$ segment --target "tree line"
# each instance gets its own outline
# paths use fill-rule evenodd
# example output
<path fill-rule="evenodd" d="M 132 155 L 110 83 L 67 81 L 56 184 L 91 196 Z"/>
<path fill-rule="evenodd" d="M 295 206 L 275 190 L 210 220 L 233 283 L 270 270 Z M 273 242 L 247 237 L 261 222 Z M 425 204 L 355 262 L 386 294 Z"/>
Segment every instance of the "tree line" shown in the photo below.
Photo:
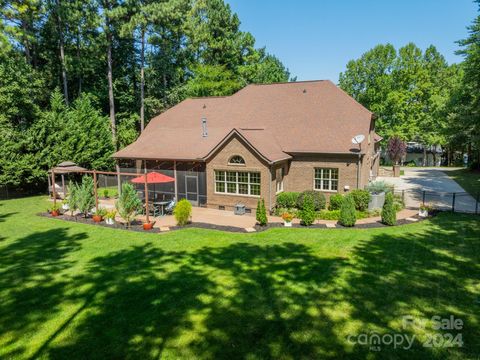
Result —
<path fill-rule="evenodd" d="M 480 17 L 479 14 L 468 28 L 468 37 L 458 41 L 459 48 L 457 53 L 464 56 L 464 61 L 459 64 L 448 65 L 444 58 L 433 45 L 423 50 L 411 42 L 397 50 L 390 44 L 381 44 L 366 52 L 358 59 L 349 61 L 345 71 L 340 74 L 339 83 L 340 87 L 377 115 L 376 126 L 377 132 L 386 139 L 396 135 L 407 141 L 415 141 L 421 143 L 426 151 L 441 146 L 446 152 L 447 165 L 458 164 L 463 161 L 463 154 L 468 154 L 470 165 L 475 168 L 480 168 Z M 480 5 L 480 0 L 475 1 Z"/>
<path fill-rule="evenodd" d="M 262 48 L 255 47 L 255 39 L 251 33 L 240 31 L 240 19 L 223 0 L 0 0 L 0 139 L 0 184 L 19 186 L 43 185 L 46 180 L 46 170 L 63 160 L 71 160 L 88 168 L 107 169 L 113 166 L 110 156 L 115 150 L 133 142 L 146 125 L 149 119 L 190 96 L 229 95 L 249 83 L 267 83 L 289 81 L 290 74 L 280 60 Z"/>

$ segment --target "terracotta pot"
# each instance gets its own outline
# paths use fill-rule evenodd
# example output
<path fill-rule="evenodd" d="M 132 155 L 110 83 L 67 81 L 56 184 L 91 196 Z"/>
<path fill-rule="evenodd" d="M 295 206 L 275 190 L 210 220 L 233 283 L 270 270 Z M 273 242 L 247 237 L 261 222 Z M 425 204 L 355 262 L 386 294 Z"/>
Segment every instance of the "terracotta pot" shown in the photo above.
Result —
<path fill-rule="evenodd" d="M 59 216 L 59 211 L 57 210 L 53 210 L 52 212 L 51 210 L 51 214 L 54 218 L 55 217 Z"/>
<path fill-rule="evenodd" d="M 154 222 L 149 222 L 151 223 L 143 223 L 143 229 L 146 230 L 151 230 L 153 228 Z"/>
<path fill-rule="evenodd" d="M 102 216 L 98 215 L 93 215 L 92 218 L 94 222 L 98 223 L 102 221 Z"/>

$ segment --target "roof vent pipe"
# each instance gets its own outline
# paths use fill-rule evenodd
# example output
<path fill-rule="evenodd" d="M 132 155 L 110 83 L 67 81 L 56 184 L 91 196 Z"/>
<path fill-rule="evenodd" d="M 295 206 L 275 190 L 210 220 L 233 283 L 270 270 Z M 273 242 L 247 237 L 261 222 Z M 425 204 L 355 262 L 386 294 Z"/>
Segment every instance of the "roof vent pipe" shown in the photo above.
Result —
<path fill-rule="evenodd" d="M 202 137 L 206 137 L 208 136 L 207 125 L 207 120 L 206 118 L 202 118 Z"/>

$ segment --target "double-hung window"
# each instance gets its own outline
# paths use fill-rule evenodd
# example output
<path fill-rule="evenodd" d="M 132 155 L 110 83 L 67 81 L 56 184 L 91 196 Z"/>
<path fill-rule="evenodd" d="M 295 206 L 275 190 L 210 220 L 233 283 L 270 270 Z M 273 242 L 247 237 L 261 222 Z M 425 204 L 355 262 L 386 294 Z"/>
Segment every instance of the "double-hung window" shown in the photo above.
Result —
<path fill-rule="evenodd" d="M 223 193 L 237 195 L 241 195 L 260 196 L 260 172 L 225 171 L 215 171 L 215 193 Z"/>
<path fill-rule="evenodd" d="M 324 191 L 338 191 L 338 168 L 315 168 L 314 181 L 314 189 Z"/>

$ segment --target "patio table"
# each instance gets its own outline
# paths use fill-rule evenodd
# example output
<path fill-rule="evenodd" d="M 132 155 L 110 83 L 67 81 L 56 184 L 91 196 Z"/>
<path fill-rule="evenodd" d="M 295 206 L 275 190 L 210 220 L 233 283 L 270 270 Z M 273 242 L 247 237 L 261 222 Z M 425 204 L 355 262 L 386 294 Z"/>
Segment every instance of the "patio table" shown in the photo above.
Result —
<path fill-rule="evenodd" d="M 161 211 L 161 216 L 164 216 L 164 208 L 168 203 L 169 205 L 170 201 L 155 201 L 157 202 L 153 202 L 154 206 L 159 206 Z"/>

